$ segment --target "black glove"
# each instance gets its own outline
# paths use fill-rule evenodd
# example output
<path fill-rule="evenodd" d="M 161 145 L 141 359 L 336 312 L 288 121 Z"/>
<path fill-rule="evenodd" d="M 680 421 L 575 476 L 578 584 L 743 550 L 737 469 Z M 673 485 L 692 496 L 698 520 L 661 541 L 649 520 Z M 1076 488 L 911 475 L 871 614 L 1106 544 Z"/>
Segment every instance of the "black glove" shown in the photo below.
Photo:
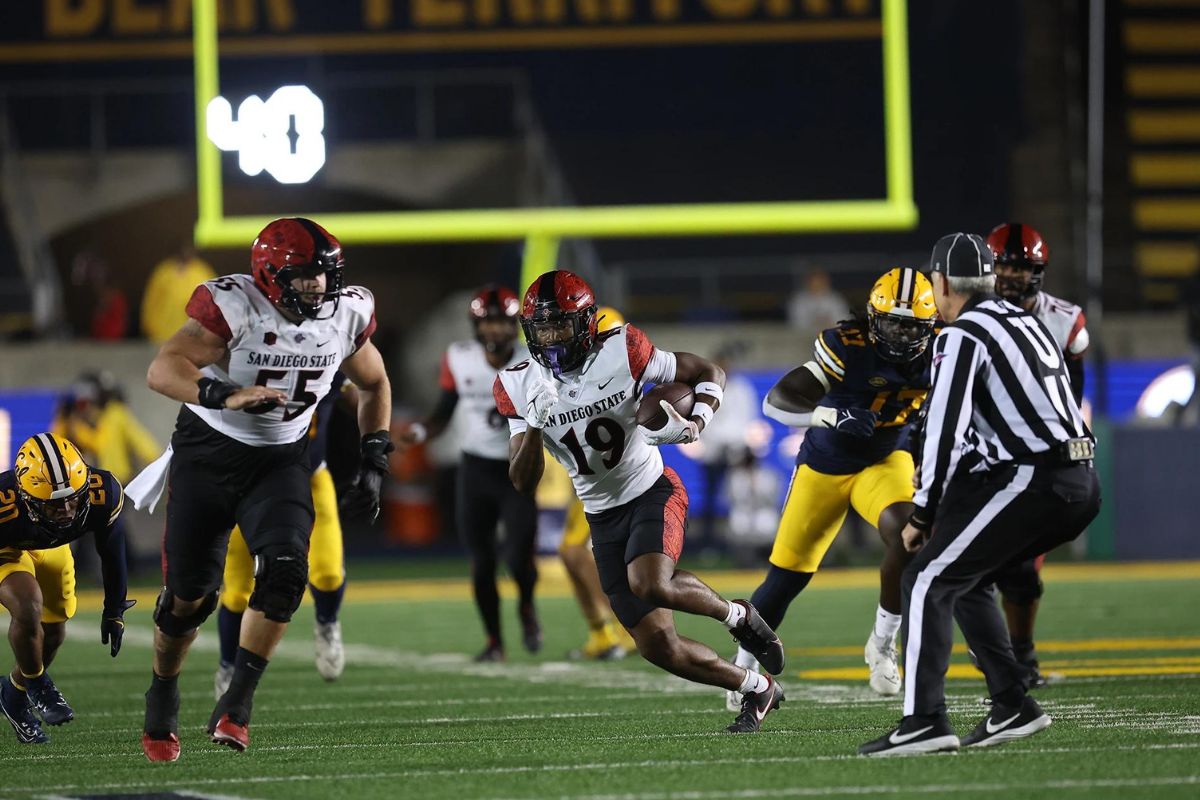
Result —
<path fill-rule="evenodd" d="M 110 644 L 111 655 L 114 659 L 120 651 L 124 630 L 123 616 L 126 610 L 136 604 L 136 600 L 125 600 L 113 608 L 106 606 L 102 614 L 101 629 L 101 644 Z"/>
<path fill-rule="evenodd" d="M 239 389 L 238 385 L 203 376 L 197 381 L 198 389 L 198 404 L 206 408 L 215 409 L 224 409 L 227 398 Z"/>
<path fill-rule="evenodd" d="M 361 446 L 362 465 L 356 482 L 342 497 L 340 507 L 342 514 L 348 518 L 365 517 L 372 523 L 377 519 L 380 509 L 380 493 L 384 475 L 389 471 L 388 454 L 395 449 L 387 431 L 379 431 L 362 437 Z"/>
<path fill-rule="evenodd" d="M 868 409 L 850 408 L 852 409 L 837 409 L 837 414 L 834 429 L 842 433 L 858 438 L 869 438 L 874 435 L 875 425 L 878 418 L 876 413 Z"/>

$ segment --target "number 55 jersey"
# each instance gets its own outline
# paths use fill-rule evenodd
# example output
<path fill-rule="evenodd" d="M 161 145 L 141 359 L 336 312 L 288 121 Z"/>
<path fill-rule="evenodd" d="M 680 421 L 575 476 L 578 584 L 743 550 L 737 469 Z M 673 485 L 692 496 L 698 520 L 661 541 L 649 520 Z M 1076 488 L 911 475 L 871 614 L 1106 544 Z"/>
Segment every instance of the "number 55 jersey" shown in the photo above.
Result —
<path fill-rule="evenodd" d="M 283 390 L 290 402 L 260 414 L 188 404 L 187 408 L 215 430 L 252 447 L 292 443 L 304 437 L 318 402 L 330 391 L 334 376 L 343 360 L 354 354 L 371 336 L 376 326 L 372 293 L 356 285 L 343 290 L 331 315 L 322 319 L 306 319 L 296 324 L 287 319 L 256 286 L 250 274 L 234 274 L 207 281 L 196 288 L 187 306 L 187 314 L 226 342 L 229 352 L 228 362 L 203 368 L 204 375 L 243 386 L 261 385 Z"/>
<path fill-rule="evenodd" d="M 528 429 L 522 413 L 528 408 L 530 390 L 538 379 L 553 381 L 558 391 L 558 402 L 553 406 L 551 418 L 543 430 L 545 447 L 566 468 L 586 512 L 595 513 L 624 504 L 644 494 L 664 474 L 663 463 L 657 448 L 646 443 L 637 429 L 636 415 L 643 382 L 657 383 L 675 380 L 675 354 L 658 350 L 640 330 L 629 324 L 603 334 L 580 368 L 555 379 L 551 371 L 529 359 L 498 373 L 493 389 L 497 410 L 510 420 L 510 432 L 513 436 Z"/>

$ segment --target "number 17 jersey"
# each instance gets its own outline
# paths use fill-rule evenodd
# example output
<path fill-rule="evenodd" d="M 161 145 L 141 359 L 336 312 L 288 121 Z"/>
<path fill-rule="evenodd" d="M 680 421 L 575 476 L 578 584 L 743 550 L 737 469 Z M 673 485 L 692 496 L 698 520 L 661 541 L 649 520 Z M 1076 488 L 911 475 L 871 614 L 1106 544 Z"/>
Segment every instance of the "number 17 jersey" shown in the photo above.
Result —
<path fill-rule="evenodd" d="M 366 342 L 376 328 L 373 297 L 367 289 L 355 286 L 344 289 L 333 315 L 324 319 L 306 319 L 296 324 L 286 318 L 256 286 L 250 274 L 233 274 L 199 284 L 186 307 L 188 316 L 225 341 L 229 351 L 228 363 L 208 366 L 201 371 L 207 376 L 242 386 L 263 385 L 284 391 L 292 407 L 281 406 L 257 415 L 240 410 L 212 409 L 192 404 L 186 406 L 213 429 L 250 446 L 264 446 L 293 443 L 306 435 L 317 403 L 328 394 L 340 364 Z"/>
<path fill-rule="evenodd" d="M 640 330 L 629 324 L 601 336 L 581 368 L 555 379 L 550 370 L 529 359 L 499 372 L 492 390 L 498 411 L 510 420 L 510 434 L 515 435 L 527 429 L 523 414 L 527 410 L 530 390 L 538 379 L 554 381 L 559 398 L 543 431 L 545 448 L 567 469 L 577 495 L 587 512 L 595 513 L 627 503 L 645 493 L 663 474 L 663 462 L 657 448 L 646 443 L 637 429 L 636 417 L 642 382 L 661 382 L 674 380 L 674 357 L 657 350 Z"/>

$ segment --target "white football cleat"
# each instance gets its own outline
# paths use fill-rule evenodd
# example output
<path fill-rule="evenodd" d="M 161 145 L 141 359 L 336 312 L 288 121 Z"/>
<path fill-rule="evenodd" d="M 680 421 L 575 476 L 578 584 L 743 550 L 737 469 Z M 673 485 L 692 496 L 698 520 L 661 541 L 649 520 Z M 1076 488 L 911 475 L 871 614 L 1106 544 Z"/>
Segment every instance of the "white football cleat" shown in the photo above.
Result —
<path fill-rule="evenodd" d="M 898 654 L 893 643 L 880 641 L 872 631 L 864 650 L 865 663 L 869 666 L 870 672 L 869 685 L 879 695 L 890 696 L 898 694 L 902 685 L 902 681 L 898 666 Z"/>
<path fill-rule="evenodd" d="M 315 661 L 318 672 L 324 680 L 331 681 L 337 680 L 343 673 L 345 664 L 345 656 L 340 623 L 335 621 L 327 624 L 316 623 L 314 627 L 315 647 Z"/>
<path fill-rule="evenodd" d="M 742 703 L 744 696 L 741 692 L 734 690 L 725 690 L 725 707 L 727 711 L 734 713 L 740 713 Z"/>
<path fill-rule="evenodd" d="M 215 699 L 219 701 L 223 695 L 227 692 L 234 674 L 234 665 L 230 663 L 221 662 L 214 676 L 214 693 Z"/>

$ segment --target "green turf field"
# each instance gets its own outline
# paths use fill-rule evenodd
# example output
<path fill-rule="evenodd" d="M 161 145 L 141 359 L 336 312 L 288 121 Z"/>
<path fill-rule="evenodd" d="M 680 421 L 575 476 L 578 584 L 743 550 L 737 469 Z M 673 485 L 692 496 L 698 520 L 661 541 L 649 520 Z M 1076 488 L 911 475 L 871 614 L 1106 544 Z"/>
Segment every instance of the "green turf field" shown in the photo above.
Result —
<path fill-rule="evenodd" d="M 146 795 L 169 790 L 230 798 L 636 798 L 907 797 L 940 796 L 1095 798 L 1200 798 L 1200 564 L 1161 567 L 1049 567 L 1040 628 L 1043 668 L 1065 676 L 1037 696 L 1054 718 L 1053 727 L 1027 741 L 961 754 L 867 761 L 852 754 L 859 743 L 883 733 L 900 716 L 898 700 L 876 698 L 866 686 L 861 648 L 874 616 L 873 571 L 823 572 L 795 604 L 780 633 L 789 646 L 788 701 L 759 734 L 735 737 L 719 733 L 730 720 L 717 690 L 688 685 L 632 658 L 617 664 L 573 664 L 559 657 L 582 639 L 582 626 L 560 580 L 552 582 L 540 606 L 546 627 L 546 652 L 538 659 L 512 648 L 507 665 L 473 665 L 468 658 L 482 641 L 464 583 L 457 581 L 352 585 L 343 621 L 349 648 L 347 674 L 336 685 L 322 682 L 311 663 L 311 606 L 304 607 L 258 692 L 250 750 L 243 755 L 209 744 L 201 729 L 212 707 L 211 679 L 216 657 L 211 621 L 194 649 L 182 682 L 182 760 L 172 765 L 150 765 L 139 752 L 143 692 L 148 684 L 150 625 L 146 599 L 130 612 L 126 648 L 115 662 L 99 643 L 95 597 L 86 597 L 52 674 L 78 713 L 75 723 L 51 731 L 52 742 L 41 747 L 19 746 L 6 727 L 0 731 L 1 797 Z M 952 720 L 963 735 L 983 716 L 982 683 L 958 652 L 948 685 Z M 680 628 L 731 653 L 731 640 L 717 622 L 688 618 Z M 715 583 L 731 597 L 749 592 L 754 577 L 740 573 L 714 576 Z M 504 622 L 516 633 L 514 602 L 506 599 Z"/>

